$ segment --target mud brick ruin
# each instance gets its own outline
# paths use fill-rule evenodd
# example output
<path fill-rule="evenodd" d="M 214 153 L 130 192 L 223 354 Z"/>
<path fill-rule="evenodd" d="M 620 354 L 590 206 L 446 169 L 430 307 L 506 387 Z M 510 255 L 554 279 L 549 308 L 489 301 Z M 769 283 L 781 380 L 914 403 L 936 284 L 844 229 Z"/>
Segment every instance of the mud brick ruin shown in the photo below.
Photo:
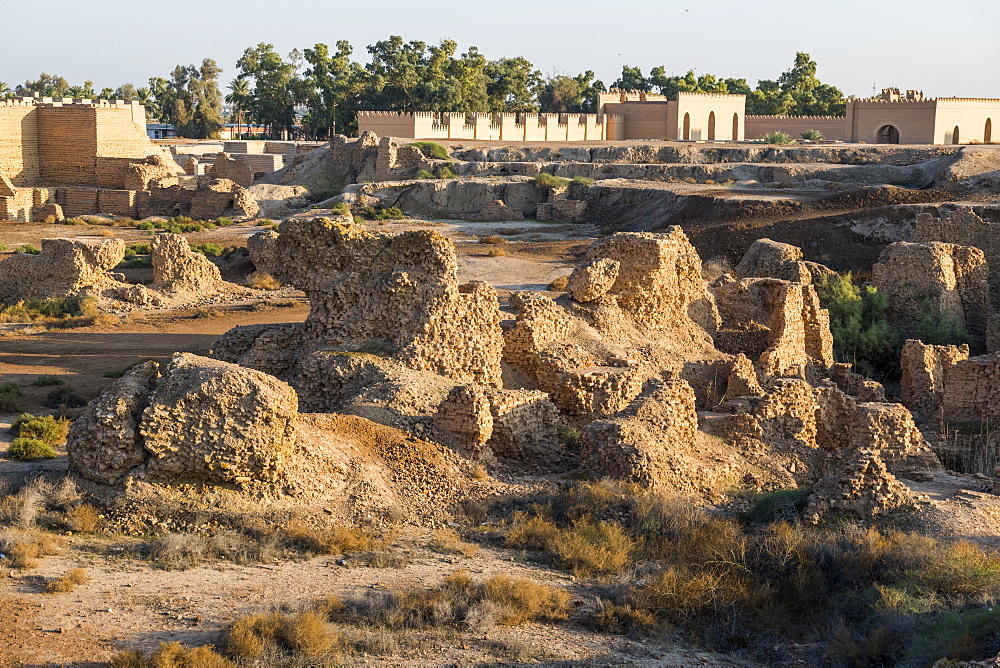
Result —
<path fill-rule="evenodd" d="M 243 194 L 243 189 L 229 181 L 216 181 L 209 177 L 187 177 L 167 152 L 153 144 L 145 133 L 145 109 L 133 102 L 37 97 L 14 97 L 0 100 L 0 220 L 37 221 L 54 214 L 53 205 L 58 205 L 66 217 L 97 213 L 131 217 L 187 215 L 200 218 L 217 217 L 225 214 L 254 215 L 256 205 Z"/>

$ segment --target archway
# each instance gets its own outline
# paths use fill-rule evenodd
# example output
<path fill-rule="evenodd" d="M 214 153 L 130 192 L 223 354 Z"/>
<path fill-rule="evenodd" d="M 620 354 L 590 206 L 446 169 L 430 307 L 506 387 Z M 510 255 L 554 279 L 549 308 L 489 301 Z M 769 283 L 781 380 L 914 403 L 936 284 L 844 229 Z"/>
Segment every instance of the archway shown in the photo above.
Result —
<path fill-rule="evenodd" d="M 884 144 L 899 144 L 899 133 L 898 129 L 891 125 L 884 125 L 879 130 L 877 134 L 877 143 Z"/>
<path fill-rule="evenodd" d="M 984 143 L 991 143 L 991 139 L 992 125 L 991 120 L 992 119 L 988 118 L 985 123 L 984 134 L 984 140 L 983 138 Z"/>
<path fill-rule="evenodd" d="M 953 130 L 952 135 L 952 144 L 959 144 L 959 137 L 960 139 L 959 131 L 959 127 L 956 125 Z"/>
<path fill-rule="evenodd" d="M 732 131 L 732 140 L 737 141 L 739 138 L 739 116 L 738 112 L 733 114 Z"/>
<path fill-rule="evenodd" d="M 683 121 L 683 130 L 682 139 L 686 141 L 690 139 L 690 113 L 685 113 Z"/>
<path fill-rule="evenodd" d="M 714 111 L 711 111 L 708 118 L 708 141 L 714 141 L 715 139 L 716 117 Z"/>

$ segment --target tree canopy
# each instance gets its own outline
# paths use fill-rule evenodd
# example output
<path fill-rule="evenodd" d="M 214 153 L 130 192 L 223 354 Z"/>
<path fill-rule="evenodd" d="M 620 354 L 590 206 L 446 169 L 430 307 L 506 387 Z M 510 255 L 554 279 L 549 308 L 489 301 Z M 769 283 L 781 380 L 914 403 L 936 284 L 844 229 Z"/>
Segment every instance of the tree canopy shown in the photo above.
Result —
<path fill-rule="evenodd" d="M 323 42 L 282 56 L 272 44 L 263 43 L 247 48 L 239 59 L 225 98 L 219 88 L 220 69 L 214 60 L 204 59 L 201 65 L 179 65 L 166 77 L 151 77 L 148 86 L 137 88 L 131 83 L 95 91 L 92 81 L 75 86 L 59 75 L 44 74 L 15 88 L 17 93 L 36 92 L 45 96 L 101 97 L 136 100 L 146 105 L 148 118 L 174 124 L 182 135 L 195 138 L 216 138 L 223 123 L 223 99 L 230 108 L 229 122 L 264 125 L 273 136 L 300 126 L 303 136 L 323 140 L 335 134 L 356 134 L 358 110 L 413 111 L 592 113 L 598 111 L 598 94 L 608 89 L 590 69 L 577 74 L 554 72 L 545 75 L 523 56 L 490 59 L 472 45 L 462 51 L 454 40 L 444 40 L 435 45 L 391 36 L 366 47 L 369 63 L 355 61 L 354 48 L 348 41 L 337 41 L 332 49 Z M 646 76 L 640 66 L 625 65 L 611 87 L 662 94 L 673 100 L 679 92 L 739 93 L 746 95 L 748 114 L 841 115 L 845 112 L 845 97 L 837 87 L 819 81 L 816 62 L 802 52 L 796 54 L 792 66 L 773 80 L 762 79 L 752 88 L 744 78 L 731 78 L 690 70 L 682 75 L 668 75 L 665 65 L 653 67 Z"/>

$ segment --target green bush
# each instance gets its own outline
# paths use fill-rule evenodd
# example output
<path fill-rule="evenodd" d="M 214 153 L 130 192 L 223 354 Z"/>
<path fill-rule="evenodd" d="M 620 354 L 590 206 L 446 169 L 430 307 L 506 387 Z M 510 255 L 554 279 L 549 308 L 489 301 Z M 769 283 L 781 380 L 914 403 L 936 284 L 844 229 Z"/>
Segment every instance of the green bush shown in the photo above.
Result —
<path fill-rule="evenodd" d="M 824 139 L 823 135 L 820 131 L 813 129 L 809 129 L 801 133 L 802 139 L 810 141 L 820 141 Z"/>
<path fill-rule="evenodd" d="M 137 243 L 129 244 L 126 248 L 126 255 L 147 255 L 151 253 L 152 247 L 150 243 L 139 242 Z"/>
<path fill-rule="evenodd" d="M 201 243 L 199 244 L 190 244 L 190 247 L 193 252 L 200 253 L 209 257 L 217 257 L 223 254 L 224 249 L 221 245 L 213 243 Z"/>
<path fill-rule="evenodd" d="M 5 243 L 0 242 L 0 252 L 4 252 L 8 250 L 8 248 Z"/>
<path fill-rule="evenodd" d="M 572 182 L 573 183 L 589 186 L 595 184 L 595 179 L 587 177 L 579 176 L 575 176 L 577 177 L 573 177 Z"/>
<path fill-rule="evenodd" d="M 368 206 L 365 210 L 366 215 L 375 220 L 401 219 L 405 218 L 405 215 L 401 209 L 395 206 L 386 208 L 381 205 L 376 206 Z"/>
<path fill-rule="evenodd" d="M 793 143 L 791 136 L 784 132 L 780 131 L 776 131 L 764 135 L 761 140 L 767 144 L 788 144 Z"/>
<path fill-rule="evenodd" d="M 13 423 L 11 427 L 11 433 L 15 436 L 37 439 L 50 445 L 59 445 L 66 442 L 69 424 L 68 420 L 56 418 L 52 416 L 36 416 L 29 413 L 23 413 Z"/>
<path fill-rule="evenodd" d="M 7 382 L 0 385 L 0 412 L 9 413 L 17 411 L 17 399 L 21 397 L 23 393 L 18 385 L 13 382 Z"/>
<path fill-rule="evenodd" d="M 18 437 L 13 440 L 8 452 L 8 456 L 13 459 L 24 460 L 50 459 L 56 457 L 56 453 L 52 447 L 46 443 L 37 439 L 26 437 Z"/>
<path fill-rule="evenodd" d="M 565 178 L 556 176 L 545 172 L 538 173 L 533 180 L 535 187 L 542 189 L 553 188 L 562 188 L 566 187 L 570 184 L 570 180 Z"/>
<path fill-rule="evenodd" d="M 830 326 L 834 341 L 835 352 L 841 361 L 853 363 L 857 371 L 869 377 L 885 379 L 898 377 L 899 371 L 898 361 L 901 344 L 899 333 L 890 326 L 886 318 L 886 297 L 870 285 L 863 288 L 856 285 L 849 273 L 831 278 L 825 276 L 816 281 L 815 287 L 821 303 L 830 313 Z"/>
<path fill-rule="evenodd" d="M 447 165 L 439 165 L 435 170 L 435 174 L 436 178 L 441 179 L 448 179 L 457 178 L 457 174 Z"/>
<path fill-rule="evenodd" d="M 183 215 L 179 215 L 171 218 L 169 221 L 172 224 L 182 225 L 195 223 L 194 219 Z"/>
<path fill-rule="evenodd" d="M 191 233 L 200 232 L 205 229 L 201 224 L 197 223 L 189 223 L 187 224 L 180 225 L 180 229 L 185 233 Z"/>
<path fill-rule="evenodd" d="M 16 249 L 17 252 L 19 252 L 36 255 L 40 254 L 41 250 L 39 247 L 32 244 L 23 244 Z"/>
<path fill-rule="evenodd" d="M 426 141 L 422 141 L 409 144 L 411 146 L 417 147 L 427 159 L 451 160 L 452 159 L 445 147 L 434 142 Z"/>
<path fill-rule="evenodd" d="M 39 376 L 31 385 L 39 387 L 64 385 L 64 381 L 58 376 L 49 374 L 44 374 Z"/>
<path fill-rule="evenodd" d="M 233 225 L 234 221 L 230 218 L 226 217 L 219 217 L 215 219 L 214 224 L 219 227 L 227 227 Z"/>
<path fill-rule="evenodd" d="M 417 171 L 416 176 L 417 179 L 433 179 L 437 178 L 433 172 L 426 170 L 422 169 Z"/>
<path fill-rule="evenodd" d="M 66 225 L 76 226 L 88 224 L 84 220 L 76 218 L 67 218 L 62 222 Z"/>
<path fill-rule="evenodd" d="M 761 494 L 752 499 L 750 507 L 743 516 L 743 520 L 749 524 L 765 524 L 780 521 L 794 521 L 804 509 L 808 498 L 812 492 L 812 487 L 800 487 Z"/>
<path fill-rule="evenodd" d="M 53 408 L 59 408 L 65 405 L 68 408 L 73 408 L 85 406 L 87 404 L 87 400 L 79 395 L 69 386 L 62 386 L 54 389 L 49 393 L 46 399 L 46 406 Z"/>
<path fill-rule="evenodd" d="M 334 213 L 340 215 L 349 215 L 351 212 L 350 206 L 345 203 L 341 202 L 340 203 L 336 203 L 329 209 Z"/>
<path fill-rule="evenodd" d="M 149 221 L 141 221 L 136 226 L 137 229 L 142 230 L 150 231 L 155 229 L 155 225 Z"/>
<path fill-rule="evenodd" d="M 922 306 L 922 318 L 914 325 L 913 336 L 925 344 L 934 345 L 959 345 L 971 342 L 971 337 L 957 318 L 947 315 L 933 305 L 930 299 L 924 299 Z"/>

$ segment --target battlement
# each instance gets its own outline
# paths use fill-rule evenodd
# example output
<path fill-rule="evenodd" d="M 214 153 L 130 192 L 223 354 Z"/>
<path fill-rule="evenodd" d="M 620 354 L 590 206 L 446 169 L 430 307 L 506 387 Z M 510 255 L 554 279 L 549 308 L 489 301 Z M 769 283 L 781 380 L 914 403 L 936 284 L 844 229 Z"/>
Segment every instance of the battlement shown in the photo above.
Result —
<path fill-rule="evenodd" d="M 625 119 L 621 114 L 545 113 L 534 114 L 503 112 L 395 112 L 363 111 L 358 114 L 359 132 L 373 132 L 379 135 L 405 138 L 478 139 L 524 141 L 576 141 L 616 138 L 615 128 L 623 128 Z"/>
<path fill-rule="evenodd" d="M 745 94 L 739 94 L 717 93 L 701 92 L 677 92 L 678 101 L 685 99 L 715 99 L 731 101 L 735 101 L 738 99 L 745 100 Z"/>
<path fill-rule="evenodd" d="M 844 120 L 846 116 L 821 116 L 805 115 L 801 116 L 787 115 L 748 115 L 744 118 L 748 120 L 784 120 L 803 121 L 814 120 L 819 121 Z"/>

